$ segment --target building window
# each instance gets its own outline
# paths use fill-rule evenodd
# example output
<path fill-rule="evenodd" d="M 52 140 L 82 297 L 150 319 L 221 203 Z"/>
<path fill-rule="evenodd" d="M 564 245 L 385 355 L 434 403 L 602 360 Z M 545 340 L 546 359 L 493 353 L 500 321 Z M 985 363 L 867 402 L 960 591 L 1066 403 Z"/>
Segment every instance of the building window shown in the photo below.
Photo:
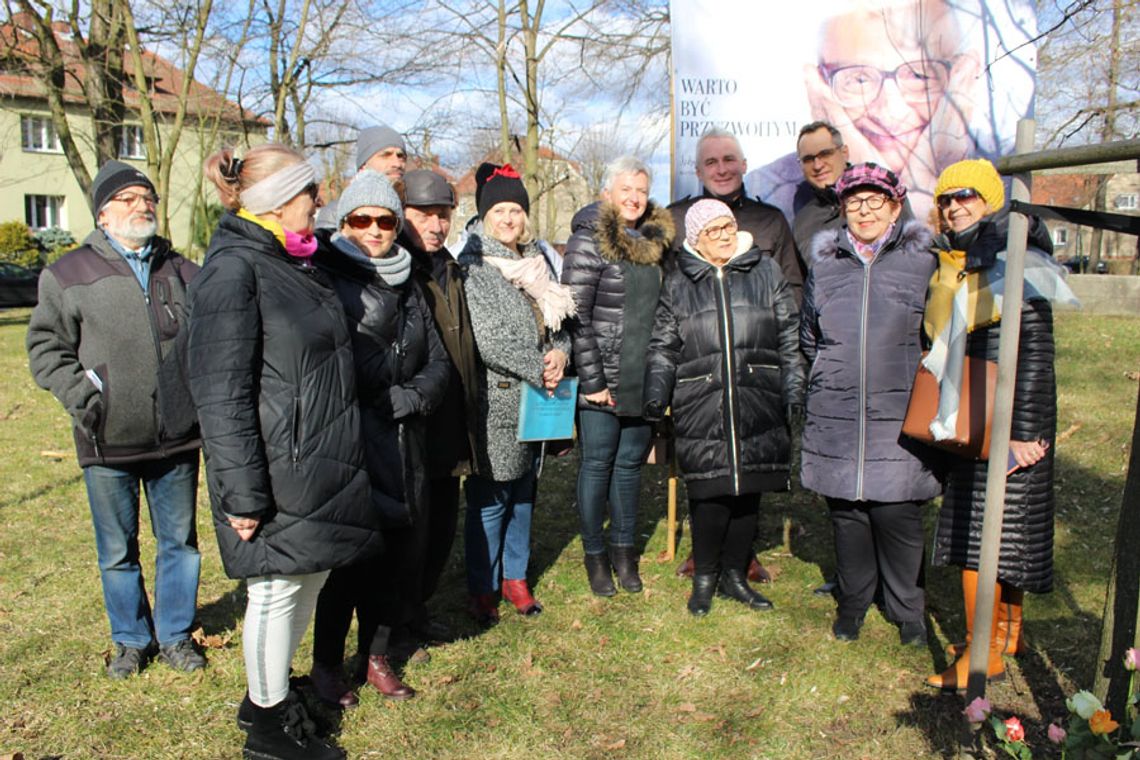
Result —
<path fill-rule="evenodd" d="M 1069 236 L 1069 229 L 1062 227 L 1058 227 L 1053 230 L 1053 242 L 1055 247 L 1063 247 L 1067 245 Z"/>
<path fill-rule="evenodd" d="M 1120 194 L 1115 199 L 1115 206 L 1117 210 L 1138 210 L 1138 194 L 1134 193 Z"/>
<path fill-rule="evenodd" d="M 48 117 L 21 115 L 22 145 L 24 151 L 33 152 L 45 152 L 62 153 L 62 148 L 52 120 Z"/>
<path fill-rule="evenodd" d="M 146 160 L 146 149 L 141 125 L 123 125 L 120 129 L 120 143 L 119 158 Z"/>
<path fill-rule="evenodd" d="M 25 220 L 29 228 L 38 230 L 52 227 L 67 228 L 63 216 L 64 202 L 65 198 L 61 196 L 35 195 L 25 195 Z"/>

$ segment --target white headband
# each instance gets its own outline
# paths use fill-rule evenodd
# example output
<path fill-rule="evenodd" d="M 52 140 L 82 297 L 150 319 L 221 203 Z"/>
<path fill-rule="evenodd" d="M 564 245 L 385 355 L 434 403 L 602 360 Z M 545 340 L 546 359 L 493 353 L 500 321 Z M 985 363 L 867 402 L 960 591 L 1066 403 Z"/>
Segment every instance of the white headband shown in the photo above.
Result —
<path fill-rule="evenodd" d="M 315 181 L 315 171 L 308 162 L 302 161 L 291 165 L 276 172 L 245 189 L 240 194 L 241 205 L 252 214 L 263 214 L 282 206 Z"/>

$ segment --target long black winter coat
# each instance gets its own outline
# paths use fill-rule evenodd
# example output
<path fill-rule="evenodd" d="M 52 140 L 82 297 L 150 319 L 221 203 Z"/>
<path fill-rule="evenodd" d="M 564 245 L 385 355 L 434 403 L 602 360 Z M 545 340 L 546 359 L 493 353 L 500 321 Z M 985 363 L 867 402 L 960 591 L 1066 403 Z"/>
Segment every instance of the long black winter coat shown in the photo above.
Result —
<path fill-rule="evenodd" d="M 647 360 L 645 385 L 646 417 L 657 418 L 671 402 L 675 424 L 677 456 L 691 498 L 699 499 L 787 488 L 790 463 L 790 436 L 785 407 L 804 402 L 803 362 L 798 343 L 799 317 L 795 302 L 777 264 L 752 245 L 750 235 L 740 232 L 740 252 L 719 269 L 685 247 L 663 285 Z"/>
<path fill-rule="evenodd" d="M 937 262 L 930 250 L 930 235 L 924 225 L 912 222 L 898 225 L 871 263 L 865 265 L 853 250 L 845 228 L 820 232 L 813 241 L 812 267 L 806 282 L 799 342 L 809 365 L 805 423 L 802 441 L 801 483 L 804 487 L 828 497 L 854 501 L 894 502 L 927 500 L 941 490 L 931 468 L 934 451 L 900 434 L 921 353 L 922 320 L 929 281 Z"/>
<path fill-rule="evenodd" d="M 600 411 L 616 411 L 611 407 L 591 405 L 583 397 L 607 389 L 618 403 L 616 413 L 625 416 L 640 416 L 642 409 L 642 388 L 645 351 L 659 294 L 662 273 L 660 263 L 674 236 L 672 214 L 650 202 L 635 231 L 627 228 L 615 205 L 608 203 L 595 203 L 579 211 L 572 222 L 574 233 L 567 244 L 561 281 L 573 291 L 578 318 L 571 326 L 574 365 L 579 381 L 579 406 Z M 628 396 L 634 397 L 627 409 L 621 404 Z M 635 337 L 630 341 L 625 340 L 627 333 Z"/>
<path fill-rule="evenodd" d="M 1053 475 L 1056 404 L 1052 310 L 1048 301 L 1034 300 L 1023 304 L 1012 416 L 1011 440 L 1043 440 L 1049 445 L 1045 457 L 1032 467 L 1008 475 L 998 573 L 999 580 L 1031 592 L 1042 593 L 1052 590 L 1054 517 Z M 952 457 L 934 540 L 933 564 L 978 568 L 988 462 Z M 983 221 L 977 239 L 967 250 L 966 270 L 990 268 L 1006 245 L 1007 217 Z M 997 360 L 1000 322 L 971 332 L 967 337 L 966 353 L 971 356 Z M 1029 245 L 1043 251 L 1051 250 L 1044 224 L 1031 227 Z"/>
<path fill-rule="evenodd" d="M 363 440 L 373 506 L 382 516 L 384 527 L 405 527 L 413 523 L 427 504 L 427 456 L 426 417 L 442 402 L 451 367 L 420 287 L 411 279 L 394 288 L 373 271 L 347 257 L 322 236 L 316 264 L 328 273 L 346 314 L 351 334 L 362 418 Z"/>
<path fill-rule="evenodd" d="M 351 339 L 342 308 L 325 274 L 288 256 L 271 231 L 228 212 L 213 236 L 203 268 L 191 286 L 189 365 L 191 390 L 200 421 L 213 516 L 223 563 L 229 577 L 242 578 L 272 574 L 306 574 L 351 564 L 382 548 L 378 519 L 369 502 L 369 486 L 364 464 Z M 251 541 L 242 541 L 228 524 L 227 515 L 260 518 L 261 524 Z"/>

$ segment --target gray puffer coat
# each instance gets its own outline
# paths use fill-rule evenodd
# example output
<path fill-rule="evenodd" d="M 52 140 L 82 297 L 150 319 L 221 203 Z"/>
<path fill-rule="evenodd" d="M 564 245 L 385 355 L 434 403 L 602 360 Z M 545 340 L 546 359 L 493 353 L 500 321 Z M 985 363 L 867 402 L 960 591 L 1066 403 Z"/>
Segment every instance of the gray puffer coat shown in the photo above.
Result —
<path fill-rule="evenodd" d="M 812 242 L 812 264 L 805 288 L 800 327 L 800 347 L 810 364 L 802 448 L 801 485 L 824 496 L 853 501 L 893 502 L 926 500 L 937 495 L 941 488 L 930 467 L 936 456 L 929 448 L 900 434 L 921 352 L 922 321 L 928 284 L 937 262 L 930 250 L 930 233 L 918 222 L 897 225 L 890 238 L 868 265 L 854 253 L 845 228 L 817 233 Z"/>
<path fill-rule="evenodd" d="M 556 348 L 570 356 L 570 342 L 563 330 L 552 334 L 541 322 L 541 317 L 533 300 L 503 277 L 498 269 L 483 260 L 488 257 L 521 258 L 518 254 L 484 233 L 472 233 L 458 259 L 466 273 L 464 287 L 480 364 L 475 456 L 479 475 L 489 480 L 506 481 L 522 478 L 533 469 L 538 453 L 538 444 L 517 442 L 518 413 L 523 382 L 541 387 L 545 353 Z M 522 247 L 522 257 L 544 256 L 538 246 L 532 243 Z"/>

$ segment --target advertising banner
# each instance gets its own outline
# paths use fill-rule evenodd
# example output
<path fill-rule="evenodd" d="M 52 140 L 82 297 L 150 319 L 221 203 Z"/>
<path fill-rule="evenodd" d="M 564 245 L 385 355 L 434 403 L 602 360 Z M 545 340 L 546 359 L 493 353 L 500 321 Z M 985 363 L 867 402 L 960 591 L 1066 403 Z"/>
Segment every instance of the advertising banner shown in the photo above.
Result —
<path fill-rule="evenodd" d="M 671 0 L 673 83 L 673 199 L 703 192 L 696 170 L 698 139 L 709 129 L 723 129 L 738 137 L 747 164 L 746 193 L 778 206 L 791 220 L 804 177 L 796 150 L 799 130 L 812 121 L 826 121 L 840 130 L 853 162 L 874 161 L 895 170 L 910 189 L 911 204 L 917 218 L 926 219 L 936 178 L 945 166 L 967 157 L 995 157 L 1012 151 L 1018 119 L 1032 114 L 1036 57 L 1037 16 L 1031 0 L 810 0 L 792 4 L 761 0 Z"/>

